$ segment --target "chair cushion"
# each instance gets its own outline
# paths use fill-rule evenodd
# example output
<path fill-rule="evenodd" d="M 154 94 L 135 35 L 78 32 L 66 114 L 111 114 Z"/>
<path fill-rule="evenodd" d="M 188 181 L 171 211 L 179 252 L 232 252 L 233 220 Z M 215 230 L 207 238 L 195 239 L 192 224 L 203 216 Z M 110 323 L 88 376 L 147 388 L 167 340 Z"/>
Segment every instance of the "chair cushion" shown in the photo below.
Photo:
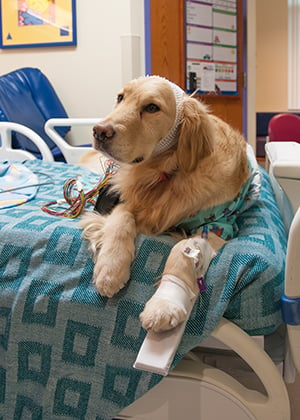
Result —
<path fill-rule="evenodd" d="M 300 143 L 300 118 L 298 115 L 291 113 L 280 113 L 271 118 L 269 123 L 268 128 L 269 141 L 294 141 Z"/>
<path fill-rule="evenodd" d="M 14 122 L 22 124 L 30 128 L 43 138 L 51 150 L 56 151 L 55 155 L 57 160 L 61 160 L 62 155 L 60 151 L 57 154 L 57 147 L 53 141 L 47 136 L 44 130 L 44 124 L 50 118 L 67 118 L 68 116 L 62 104 L 48 79 L 39 69 L 33 68 L 23 68 L 4 75 L 0 77 L 0 120 Z M 40 157 L 37 147 L 22 134 L 15 133 L 13 137 L 13 147 L 27 150 L 38 157 Z M 58 129 L 59 134 L 64 138 L 71 127 L 62 127 Z"/>

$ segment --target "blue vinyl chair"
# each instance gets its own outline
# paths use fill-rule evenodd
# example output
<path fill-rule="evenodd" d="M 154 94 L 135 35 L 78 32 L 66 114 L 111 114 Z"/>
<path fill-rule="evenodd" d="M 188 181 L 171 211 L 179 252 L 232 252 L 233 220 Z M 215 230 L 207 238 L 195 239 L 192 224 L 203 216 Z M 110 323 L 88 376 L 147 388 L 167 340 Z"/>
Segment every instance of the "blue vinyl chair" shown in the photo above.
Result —
<path fill-rule="evenodd" d="M 6 121 L 21 124 L 29 128 L 39 135 L 44 140 L 51 151 L 55 161 L 66 161 L 61 151 L 45 132 L 44 127 L 46 121 L 52 118 L 68 118 L 66 111 L 49 80 L 39 69 L 27 67 L 13 71 L 0 77 L 0 121 Z M 14 132 L 12 136 L 12 148 L 27 150 L 38 158 L 42 157 L 36 145 L 21 133 Z M 57 129 L 60 136 L 64 139 L 70 130 L 70 126 L 65 126 Z"/>

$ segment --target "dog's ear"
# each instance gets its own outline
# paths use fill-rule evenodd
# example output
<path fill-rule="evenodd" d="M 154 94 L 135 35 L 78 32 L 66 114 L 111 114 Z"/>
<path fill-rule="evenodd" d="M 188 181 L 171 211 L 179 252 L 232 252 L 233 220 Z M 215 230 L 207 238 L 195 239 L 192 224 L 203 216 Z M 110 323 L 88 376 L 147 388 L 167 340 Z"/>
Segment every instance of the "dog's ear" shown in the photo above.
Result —
<path fill-rule="evenodd" d="M 213 152 L 214 148 L 214 126 L 212 117 L 209 115 L 207 107 L 199 101 L 188 96 L 184 98 L 182 105 L 182 121 L 180 128 L 177 151 L 177 159 L 179 168 L 185 172 L 192 172 L 196 167 L 199 161 Z"/>

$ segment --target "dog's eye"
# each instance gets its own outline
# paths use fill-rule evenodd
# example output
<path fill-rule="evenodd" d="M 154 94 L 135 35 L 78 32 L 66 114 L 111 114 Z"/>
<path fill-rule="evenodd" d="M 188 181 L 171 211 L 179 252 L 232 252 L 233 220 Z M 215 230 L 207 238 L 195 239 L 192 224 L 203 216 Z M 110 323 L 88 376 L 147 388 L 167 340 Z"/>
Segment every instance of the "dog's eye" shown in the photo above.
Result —
<path fill-rule="evenodd" d="M 151 113 L 155 113 L 159 111 L 161 109 L 158 106 L 152 103 L 147 105 L 146 105 L 144 109 L 146 112 Z"/>
<path fill-rule="evenodd" d="M 124 95 L 123 94 L 119 94 L 117 97 L 117 103 L 119 103 L 124 99 Z"/>

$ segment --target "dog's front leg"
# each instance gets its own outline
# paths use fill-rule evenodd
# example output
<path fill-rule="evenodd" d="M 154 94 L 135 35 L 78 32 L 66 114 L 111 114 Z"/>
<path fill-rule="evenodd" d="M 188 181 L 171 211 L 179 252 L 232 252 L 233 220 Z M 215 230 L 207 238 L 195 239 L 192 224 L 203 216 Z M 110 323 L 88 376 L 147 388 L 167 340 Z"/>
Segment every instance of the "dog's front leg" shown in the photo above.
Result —
<path fill-rule="evenodd" d="M 134 242 L 136 235 L 136 230 L 135 221 L 133 215 L 125 209 L 123 204 L 119 204 L 108 217 L 95 212 L 85 214 L 81 219 L 79 224 L 83 229 L 83 235 L 89 242 L 89 247 L 93 254 L 95 263 L 94 272 L 94 282 L 101 295 L 111 297 L 121 289 L 126 283 L 129 278 L 130 272 L 130 266 L 134 257 L 135 247 Z"/>
<path fill-rule="evenodd" d="M 213 248 L 207 240 L 198 236 L 187 240 L 182 240 L 173 247 L 166 263 L 161 282 L 157 290 L 151 299 L 146 303 L 145 308 L 140 317 L 143 327 L 147 330 L 151 330 L 157 332 L 168 330 L 173 328 L 185 321 L 194 302 L 195 296 L 199 291 L 197 279 L 200 275 L 205 273 L 211 260 L 216 254 Z"/>
<path fill-rule="evenodd" d="M 94 281 L 97 289 L 102 296 L 112 297 L 115 294 L 126 284 L 130 276 L 130 266 L 135 254 L 135 249 L 136 227 L 134 216 L 126 210 L 123 204 L 119 204 L 106 219 L 102 229 L 101 247 L 95 256 Z"/>

